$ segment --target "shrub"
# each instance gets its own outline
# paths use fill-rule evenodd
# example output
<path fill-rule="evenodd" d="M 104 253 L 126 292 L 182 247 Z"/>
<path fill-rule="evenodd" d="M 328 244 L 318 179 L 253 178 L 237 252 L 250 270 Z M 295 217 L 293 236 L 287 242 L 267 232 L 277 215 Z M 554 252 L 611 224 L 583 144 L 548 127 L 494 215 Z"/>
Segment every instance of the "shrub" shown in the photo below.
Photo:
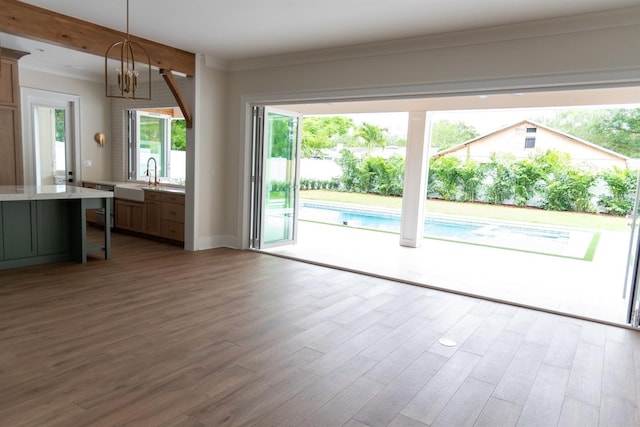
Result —
<path fill-rule="evenodd" d="M 445 200 L 457 200 L 459 176 L 459 169 L 462 163 L 457 157 L 444 156 L 442 157 L 432 158 L 430 162 L 429 175 L 429 187 L 432 192 L 438 195 Z"/>
<path fill-rule="evenodd" d="M 386 160 L 380 157 L 376 157 L 366 156 L 362 159 L 358 159 L 348 150 L 342 150 L 340 158 L 336 160 L 343 172 L 342 177 L 340 178 L 344 191 L 366 193 L 372 193 L 384 195 L 402 195 L 405 161 L 401 156 L 395 155 Z M 328 183 L 329 186 L 336 184 Z"/>
<path fill-rule="evenodd" d="M 485 176 L 485 171 L 476 161 L 467 161 L 459 166 L 458 171 L 458 184 L 462 191 L 462 201 L 465 202 L 474 201 L 478 199 L 480 187 Z"/>
<path fill-rule="evenodd" d="M 580 168 L 569 168 L 554 175 L 547 179 L 547 184 L 544 190 L 545 199 L 544 208 L 548 210 L 591 212 L 595 211 L 591 201 L 592 197 L 590 190 L 598 176 L 588 169 Z"/>
<path fill-rule="evenodd" d="M 628 169 L 621 169 L 615 166 L 611 169 L 603 172 L 599 175 L 606 183 L 609 190 L 609 194 L 601 196 L 598 205 L 602 207 L 606 213 L 623 216 L 631 213 L 633 209 L 637 182 L 637 171 L 633 171 Z"/>
<path fill-rule="evenodd" d="M 491 180 L 486 185 L 487 202 L 494 204 L 501 204 L 514 195 L 515 179 L 515 175 L 512 166 L 514 162 L 513 156 L 497 155 L 495 153 L 490 156 L 491 161 L 485 165 L 486 176 Z"/>

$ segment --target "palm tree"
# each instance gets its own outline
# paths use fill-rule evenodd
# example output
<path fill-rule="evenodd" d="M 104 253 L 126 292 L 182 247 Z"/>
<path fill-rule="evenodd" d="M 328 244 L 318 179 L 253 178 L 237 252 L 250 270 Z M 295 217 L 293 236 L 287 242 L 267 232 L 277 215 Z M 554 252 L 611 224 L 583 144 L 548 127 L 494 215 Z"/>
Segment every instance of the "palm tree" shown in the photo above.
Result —
<path fill-rule="evenodd" d="M 387 128 L 381 128 L 375 125 L 370 124 L 365 122 L 359 128 L 356 136 L 362 138 L 367 146 L 370 153 L 374 146 L 380 146 L 383 150 L 386 146 L 387 138 L 386 136 Z"/>

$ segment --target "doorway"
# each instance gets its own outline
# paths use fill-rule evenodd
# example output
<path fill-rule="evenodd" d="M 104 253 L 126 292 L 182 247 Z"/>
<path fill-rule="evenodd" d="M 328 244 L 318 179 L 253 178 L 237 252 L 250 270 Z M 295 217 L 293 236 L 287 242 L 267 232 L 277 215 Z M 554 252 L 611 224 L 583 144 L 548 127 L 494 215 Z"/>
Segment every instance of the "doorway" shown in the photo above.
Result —
<path fill-rule="evenodd" d="M 70 185 L 74 186 L 81 181 L 79 134 L 79 97 L 60 93 L 25 88 L 22 92 L 22 101 L 26 108 L 27 114 L 23 117 L 26 141 L 29 141 L 24 145 L 25 179 L 25 184 L 36 185 Z"/>
<path fill-rule="evenodd" d="M 427 278 L 420 275 L 418 265 L 430 262 L 431 266 L 439 264 L 435 256 L 449 252 L 453 260 L 460 252 L 456 249 L 448 246 L 444 249 L 432 249 L 427 258 L 417 259 L 413 265 L 405 262 L 413 256 L 408 256 L 407 250 L 398 248 L 397 238 L 384 238 L 397 254 L 369 258 L 368 262 L 353 262 L 368 250 L 380 252 L 381 247 L 373 247 L 376 243 L 354 230 L 349 230 L 350 236 L 329 236 L 324 229 L 317 232 L 313 237 L 314 241 L 307 249 L 311 252 L 316 252 L 315 259 L 307 258 L 312 261 L 377 274 L 434 287 L 447 288 L 446 281 L 452 276 L 451 271 L 464 274 L 458 279 L 463 285 L 474 284 L 471 288 L 461 288 L 457 282 L 450 290 L 482 296 L 483 287 L 494 280 L 491 274 L 479 274 L 486 263 L 482 261 L 485 257 L 504 260 L 503 265 L 513 264 L 522 254 L 514 251 L 506 252 L 493 248 L 478 252 L 479 247 L 466 246 L 474 253 L 468 253 L 463 269 L 458 261 L 450 271 L 443 271 Z M 621 250 L 622 256 L 615 259 L 601 256 L 598 260 L 606 269 L 616 269 L 616 274 L 606 271 L 596 277 L 587 273 L 588 269 L 577 260 L 569 260 L 571 268 L 563 267 L 562 259 L 546 257 L 549 269 L 561 272 L 540 282 L 538 287 L 548 293 L 557 293 L 556 289 L 564 282 L 573 282 L 578 286 L 583 279 L 594 279 L 611 288 L 618 305 L 616 319 L 607 319 L 598 314 L 592 315 L 575 311 L 574 296 L 591 291 L 585 287 L 575 286 L 565 297 L 564 301 L 551 307 L 545 294 L 529 294 L 533 299 L 524 302 L 505 292 L 499 295 L 484 295 L 491 299 L 511 301 L 519 304 L 618 323 L 626 323 L 626 313 L 629 302 L 629 291 L 625 299 L 621 299 L 624 273 L 627 266 L 627 254 L 634 258 L 635 242 L 630 253 L 626 251 L 629 245 L 629 231 L 627 237 L 620 240 L 621 244 L 612 245 L 611 240 L 601 240 L 601 254 L 605 254 L 613 247 Z M 543 93 L 494 96 L 509 106 L 516 107 L 557 105 L 559 99 L 565 99 L 558 105 L 588 105 L 592 99 L 616 99 L 620 102 L 638 102 L 629 89 L 618 89 Z M 372 107 L 372 103 L 357 102 L 334 106 L 334 111 L 327 111 L 327 104 L 299 105 L 280 105 L 279 108 L 305 114 L 322 114 L 333 113 L 338 109 L 347 113 L 376 110 L 385 112 L 415 110 L 416 100 L 379 101 L 379 105 Z M 436 112 L 438 104 L 445 104 L 452 110 L 454 105 L 461 109 L 478 106 L 479 97 L 459 97 L 459 99 L 425 100 L 423 109 Z M 304 247 L 304 228 L 318 228 L 314 224 L 301 226 L 299 245 L 273 249 L 277 253 L 298 257 Z M 511 277 L 506 277 L 505 282 L 517 282 L 519 277 L 528 277 L 527 271 L 538 271 L 535 266 L 539 259 L 523 258 L 524 270 L 511 272 Z M 322 238 L 330 239 L 329 249 L 320 257 L 316 254 Z M 361 248 L 345 249 L 346 244 L 359 240 L 365 244 Z M 381 263 L 391 267 L 386 271 L 379 269 Z M 592 302 L 596 309 L 600 302 L 596 296 Z M 583 272 L 573 276 L 571 271 Z M 541 257 L 532 253 L 531 257 Z"/>

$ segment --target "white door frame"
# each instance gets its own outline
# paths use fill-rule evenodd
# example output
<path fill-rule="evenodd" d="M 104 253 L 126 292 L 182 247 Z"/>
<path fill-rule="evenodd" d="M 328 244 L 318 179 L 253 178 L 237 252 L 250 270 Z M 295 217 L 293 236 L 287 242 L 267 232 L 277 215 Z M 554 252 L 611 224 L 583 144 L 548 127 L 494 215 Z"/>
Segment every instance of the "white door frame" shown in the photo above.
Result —
<path fill-rule="evenodd" d="M 35 123 L 33 115 L 34 106 L 44 106 L 56 108 L 64 108 L 70 111 L 67 147 L 71 148 L 72 163 L 66 167 L 73 172 L 73 182 L 67 185 L 77 185 L 82 182 L 81 171 L 80 122 L 80 96 L 29 88 L 21 88 L 23 143 L 24 181 L 25 185 L 36 185 L 37 157 L 37 151 L 35 135 Z"/>

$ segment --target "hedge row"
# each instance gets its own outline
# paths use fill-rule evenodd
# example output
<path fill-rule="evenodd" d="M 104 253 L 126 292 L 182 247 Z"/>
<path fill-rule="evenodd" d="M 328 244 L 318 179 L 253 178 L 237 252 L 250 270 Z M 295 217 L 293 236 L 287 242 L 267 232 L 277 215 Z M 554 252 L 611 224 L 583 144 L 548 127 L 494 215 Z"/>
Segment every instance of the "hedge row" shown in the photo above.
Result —
<path fill-rule="evenodd" d="M 550 210 L 586 212 L 601 212 L 617 215 L 626 215 L 632 212 L 636 188 L 637 171 L 615 167 L 599 172 L 588 166 L 573 166 L 569 154 L 551 150 L 526 159 L 517 161 L 511 156 L 504 156 L 493 155 L 489 163 L 482 164 L 472 161 L 462 161 L 453 157 L 439 157 L 431 160 L 429 175 L 429 195 L 447 200 L 464 201 L 482 201 L 494 204 L 511 204 L 519 206 L 535 206 Z"/>
<path fill-rule="evenodd" d="M 479 201 L 494 204 L 506 204 L 520 206 L 534 206 L 550 210 L 586 212 L 602 212 L 615 215 L 626 215 L 632 212 L 635 195 L 637 171 L 615 167 L 602 171 L 597 171 L 587 166 L 573 166 L 569 154 L 551 150 L 518 162 L 510 155 L 492 155 L 489 163 L 483 164 L 473 161 L 463 161 L 454 157 L 440 157 L 430 159 L 428 197 L 465 202 Z M 301 179 L 302 190 L 322 189 L 393 196 L 402 196 L 405 162 L 401 156 L 395 155 L 387 159 L 368 156 L 357 158 L 349 150 L 344 150 L 336 161 L 342 170 L 342 176 L 326 181 Z"/>

